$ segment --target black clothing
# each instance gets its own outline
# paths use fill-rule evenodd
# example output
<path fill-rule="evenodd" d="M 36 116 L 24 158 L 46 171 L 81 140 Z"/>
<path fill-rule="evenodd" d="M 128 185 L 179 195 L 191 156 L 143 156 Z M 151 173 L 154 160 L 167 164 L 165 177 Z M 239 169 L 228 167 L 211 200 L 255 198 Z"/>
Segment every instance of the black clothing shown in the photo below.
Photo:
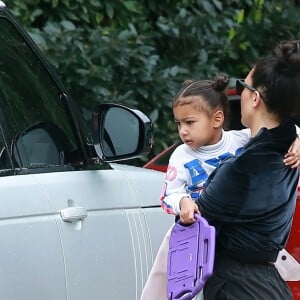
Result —
<path fill-rule="evenodd" d="M 278 127 L 268 130 L 264 128 L 253 138 L 248 142 L 240 156 L 229 158 L 208 177 L 207 185 L 197 201 L 202 216 L 206 218 L 208 222 L 216 227 L 216 250 L 214 272 L 204 287 L 204 300 L 290 300 L 292 297 L 287 284 L 283 281 L 274 265 L 270 263 L 276 260 L 278 252 L 285 246 L 288 236 L 296 203 L 296 195 L 298 180 L 298 170 L 284 166 L 283 157 L 296 137 L 296 132 L 294 124 L 290 122 L 284 122 Z"/>
<path fill-rule="evenodd" d="M 295 125 L 291 122 L 285 122 L 278 127 L 268 130 L 264 128 L 253 138 L 248 142 L 240 156 L 234 157 L 227 160 L 210 175 L 206 188 L 197 201 L 201 213 L 211 225 L 215 225 L 217 232 L 216 252 L 234 253 L 244 258 L 243 262 L 247 262 L 247 253 L 249 253 L 249 260 L 253 256 L 258 258 L 258 262 L 262 262 L 258 254 L 262 252 L 271 254 L 266 256 L 266 262 L 276 260 L 277 252 L 283 248 L 287 240 L 291 225 L 296 202 L 296 190 L 298 182 L 298 171 L 284 165 L 283 157 L 296 137 Z"/>
<path fill-rule="evenodd" d="M 293 297 L 288 287 L 281 277 L 274 265 L 269 263 L 267 264 L 243 264 L 230 258 L 220 258 L 215 264 L 214 275 L 208 279 L 203 291 L 205 300 L 292 300 Z"/>

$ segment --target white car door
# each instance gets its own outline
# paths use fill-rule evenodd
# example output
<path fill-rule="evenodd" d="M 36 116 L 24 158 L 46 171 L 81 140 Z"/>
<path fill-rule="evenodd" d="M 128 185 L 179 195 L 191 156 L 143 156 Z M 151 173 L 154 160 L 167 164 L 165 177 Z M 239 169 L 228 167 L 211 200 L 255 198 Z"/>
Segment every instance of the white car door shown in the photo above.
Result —
<path fill-rule="evenodd" d="M 59 300 L 67 299 L 65 281 L 65 269 L 61 243 L 56 218 L 54 214 L 47 195 L 44 190 L 31 175 L 22 175 L 20 176 L 6 176 L 0 177 L 0 238 L 1 242 L 0 253 L 1 260 L 0 267 L 0 287 L 2 299 L 28 299 Z"/>
<path fill-rule="evenodd" d="M 56 212 L 56 219 L 59 229 L 63 249 L 66 272 L 66 282 L 68 299 L 77 300 L 87 299 L 91 300 L 95 299 L 118 299 L 131 300 L 138 299 L 142 286 L 142 280 L 141 275 L 145 266 L 143 252 L 143 245 L 149 241 L 149 237 L 142 233 L 143 223 L 136 193 L 122 172 L 117 170 L 95 170 L 93 171 L 85 171 L 61 173 L 51 173 L 38 176 L 38 181 L 47 191 L 50 201 Z"/>

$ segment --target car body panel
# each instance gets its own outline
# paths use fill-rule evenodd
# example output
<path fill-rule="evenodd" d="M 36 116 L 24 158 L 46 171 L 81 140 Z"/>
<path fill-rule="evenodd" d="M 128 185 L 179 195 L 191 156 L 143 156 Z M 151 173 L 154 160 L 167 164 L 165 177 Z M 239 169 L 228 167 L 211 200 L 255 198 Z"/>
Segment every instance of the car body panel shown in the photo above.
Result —
<path fill-rule="evenodd" d="M 138 196 L 139 205 L 142 209 L 142 214 L 144 215 L 145 221 L 149 235 L 151 248 L 149 254 L 151 258 L 150 263 L 150 267 L 152 266 L 152 262 L 163 238 L 166 233 L 170 227 L 174 222 L 174 216 L 166 214 L 160 207 L 160 197 L 161 189 L 164 178 L 164 173 L 157 171 L 152 171 L 146 170 L 142 171 L 138 168 L 132 166 L 124 165 L 120 165 L 112 164 L 112 168 L 117 168 L 126 172 L 126 175 L 134 188 Z M 144 180 L 143 174 L 145 171 L 149 173 L 147 177 L 147 181 Z M 157 238 L 158 232 L 159 232 L 161 237 Z M 155 199 L 153 198 L 153 194 L 155 194 Z M 156 188 L 153 190 L 154 185 Z"/>
<path fill-rule="evenodd" d="M 86 171 L 62 173 L 50 173 L 35 175 L 36 179 L 49 196 L 49 200 L 55 212 L 65 261 L 67 293 L 71 300 L 84 299 L 87 290 L 89 293 L 89 299 L 98 299 L 100 294 L 104 299 L 138 299 L 147 275 L 152 265 L 154 255 L 164 234 L 170 226 L 170 218 L 160 209 L 158 197 L 159 190 L 155 193 L 150 189 L 154 186 L 158 187 L 161 180 L 161 173 L 151 179 L 152 172 L 134 167 L 112 164 L 113 169 L 109 170 Z M 60 211 L 70 206 L 87 208 L 87 216 L 82 220 L 71 222 L 66 222 L 61 219 Z M 148 205 L 157 204 L 153 212 L 148 212 L 147 208 L 142 208 L 141 199 L 149 198 Z M 160 231 L 151 228 L 153 222 L 160 222 Z M 149 181 L 149 185 L 145 184 L 145 178 Z M 143 173 L 150 175 L 149 178 L 144 176 Z"/>
<path fill-rule="evenodd" d="M 0 177 L 0 189 L 1 193 L 0 206 L 0 233 L 1 241 L 0 254 L 2 258 L 0 270 L 0 279 L 1 297 L 4 299 L 67 299 L 66 293 L 64 256 L 55 214 L 44 189 L 31 175 L 24 175 L 22 176 Z"/>
<path fill-rule="evenodd" d="M 289 238 L 287 243 L 286 248 L 293 256 L 298 262 L 300 265 L 300 187 L 298 184 L 298 193 L 296 207 L 291 230 Z M 293 294 L 294 300 L 300 300 L 300 281 L 289 281 L 288 284 Z"/>

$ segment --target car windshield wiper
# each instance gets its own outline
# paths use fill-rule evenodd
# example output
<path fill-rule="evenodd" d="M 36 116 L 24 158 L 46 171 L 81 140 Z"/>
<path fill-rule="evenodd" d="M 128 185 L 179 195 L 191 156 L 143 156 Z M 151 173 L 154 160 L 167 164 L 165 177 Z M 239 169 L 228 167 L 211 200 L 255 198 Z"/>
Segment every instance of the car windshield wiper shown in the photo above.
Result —
<path fill-rule="evenodd" d="M 31 163 L 30 165 L 25 167 L 19 168 L 17 168 L 14 170 L 16 174 L 25 174 L 36 173 L 53 172 L 57 172 L 70 171 L 75 170 L 74 166 L 70 165 L 71 164 L 65 165 L 55 165 L 51 164 L 35 163 Z"/>
<path fill-rule="evenodd" d="M 37 163 L 30 163 L 28 167 L 28 169 L 45 168 L 63 168 L 70 167 L 70 165 L 57 165 L 53 164 Z"/>

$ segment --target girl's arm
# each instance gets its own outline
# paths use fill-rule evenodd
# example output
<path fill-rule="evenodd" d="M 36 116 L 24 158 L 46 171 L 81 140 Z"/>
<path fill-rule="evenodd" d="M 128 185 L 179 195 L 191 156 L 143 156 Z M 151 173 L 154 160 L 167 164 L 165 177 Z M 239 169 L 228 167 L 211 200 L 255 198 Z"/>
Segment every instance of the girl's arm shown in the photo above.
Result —
<path fill-rule="evenodd" d="M 187 173 L 184 167 L 184 163 L 183 158 L 180 152 L 175 150 L 170 158 L 168 168 L 165 177 L 160 198 L 162 208 L 169 214 L 179 215 L 180 211 L 180 207 L 179 204 L 181 199 L 186 197 L 190 199 L 190 195 L 186 192 L 187 178 Z"/>
<path fill-rule="evenodd" d="M 298 137 L 291 146 L 287 154 L 285 154 L 284 159 L 284 161 L 285 165 L 289 166 L 292 168 L 296 168 L 300 166 L 300 140 Z"/>
<path fill-rule="evenodd" d="M 300 134 L 300 129 L 297 125 L 296 127 L 296 131 L 298 136 L 293 143 L 289 149 L 287 154 L 285 155 L 284 159 L 284 163 L 292 168 L 296 168 L 300 166 L 300 138 L 299 140 Z"/>

